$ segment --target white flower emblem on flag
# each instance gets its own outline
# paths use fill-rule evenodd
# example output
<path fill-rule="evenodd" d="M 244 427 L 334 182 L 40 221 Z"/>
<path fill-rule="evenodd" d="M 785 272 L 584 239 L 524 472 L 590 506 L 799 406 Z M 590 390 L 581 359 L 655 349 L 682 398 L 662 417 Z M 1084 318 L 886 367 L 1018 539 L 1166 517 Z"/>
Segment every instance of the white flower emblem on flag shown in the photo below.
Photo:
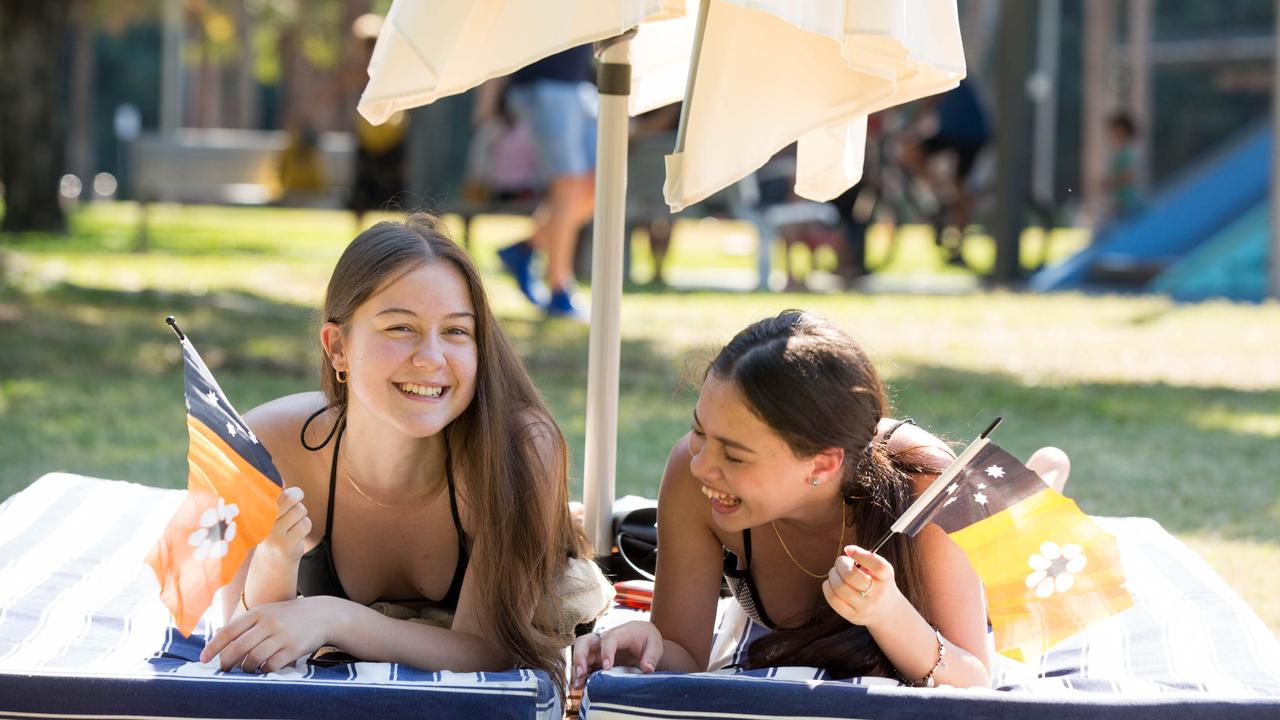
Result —
<path fill-rule="evenodd" d="M 219 402 L 217 392 L 211 389 L 209 392 L 202 396 L 208 403 L 214 406 L 218 406 Z"/>
<path fill-rule="evenodd" d="M 200 527 L 188 537 L 188 544 L 196 548 L 193 554 L 198 559 L 212 558 L 217 559 L 227 555 L 229 543 L 236 537 L 236 524 L 233 519 L 240 513 L 236 504 L 228 504 L 219 496 L 216 506 L 206 510 L 200 517 Z"/>
<path fill-rule="evenodd" d="M 238 429 L 233 422 L 228 421 L 226 424 L 226 428 L 229 435 L 234 438 L 238 434 Z"/>
<path fill-rule="evenodd" d="M 982 505 L 986 505 L 988 501 L 988 497 L 983 493 L 979 492 L 974 495 L 974 502 Z"/>
<path fill-rule="evenodd" d="M 1031 554 L 1027 565 L 1034 571 L 1027 576 L 1025 583 L 1028 588 L 1034 590 L 1037 597 L 1046 598 L 1056 592 L 1067 592 L 1074 584 L 1074 576 L 1082 571 L 1087 563 L 1087 556 L 1083 554 L 1083 548 L 1078 544 L 1066 543 L 1061 546 L 1051 541 L 1045 541 L 1040 547 L 1040 552 Z"/>
<path fill-rule="evenodd" d="M 1005 475 L 1004 469 L 997 465 L 991 465 L 985 469 L 985 473 L 992 478 L 999 479 Z"/>

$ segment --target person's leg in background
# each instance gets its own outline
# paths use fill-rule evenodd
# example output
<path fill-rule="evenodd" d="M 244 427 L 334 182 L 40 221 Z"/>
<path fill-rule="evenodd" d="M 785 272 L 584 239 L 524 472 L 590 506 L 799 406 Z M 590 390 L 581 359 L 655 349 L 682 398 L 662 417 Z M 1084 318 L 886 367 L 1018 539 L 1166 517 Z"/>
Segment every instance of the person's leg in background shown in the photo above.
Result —
<path fill-rule="evenodd" d="M 573 258 L 579 231 L 594 213 L 594 175 L 596 134 L 594 89 L 589 84 L 545 80 L 523 87 L 512 89 L 512 107 L 525 118 L 535 139 L 548 185 L 544 199 L 534 216 L 535 230 L 532 238 L 500 250 L 500 257 L 527 297 L 536 304 L 541 304 L 538 289 L 529 268 L 533 250 L 543 250 L 547 257 L 546 280 L 550 293 L 545 309 L 549 316 L 564 316 L 585 319 L 585 314 L 574 297 Z"/>

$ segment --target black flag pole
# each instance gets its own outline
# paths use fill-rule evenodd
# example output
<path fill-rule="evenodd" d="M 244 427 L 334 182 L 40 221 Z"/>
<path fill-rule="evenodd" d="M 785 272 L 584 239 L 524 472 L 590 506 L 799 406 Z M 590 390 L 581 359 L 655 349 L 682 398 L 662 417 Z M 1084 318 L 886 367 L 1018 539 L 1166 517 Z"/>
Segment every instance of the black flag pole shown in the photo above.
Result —
<path fill-rule="evenodd" d="M 936 499 L 946 487 L 989 441 L 988 437 L 1002 421 L 1002 417 L 996 417 L 974 442 L 964 449 L 938 477 L 911 505 L 881 538 L 871 552 L 877 553 L 894 533 L 901 532 L 922 513 L 932 508 Z"/>
<path fill-rule="evenodd" d="M 165 321 L 175 333 L 179 339 L 181 341 L 186 339 L 184 334 L 178 326 L 174 316 L 171 315 L 166 317 Z"/>

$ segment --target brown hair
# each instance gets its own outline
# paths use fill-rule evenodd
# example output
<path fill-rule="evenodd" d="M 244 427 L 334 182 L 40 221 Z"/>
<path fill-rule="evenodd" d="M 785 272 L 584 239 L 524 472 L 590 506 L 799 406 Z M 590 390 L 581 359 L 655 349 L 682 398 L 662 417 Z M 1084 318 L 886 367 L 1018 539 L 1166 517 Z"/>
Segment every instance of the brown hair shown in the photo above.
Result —
<path fill-rule="evenodd" d="M 913 499 L 912 474 L 941 472 L 937 460 L 917 447 L 889 454 L 884 443 L 876 440 L 879 422 L 890 410 L 883 386 L 871 361 L 853 339 L 826 320 L 803 311 L 789 310 L 757 322 L 738 333 L 718 354 L 706 371 L 736 384 L 753 413 L 782 437 L 797 457 L 810 457 L 830 447 L 845 450 L 840 489 L 849 512 L 855 543 L 870 550 Z M 892 677 L 899 675 L 865 627 L 852 625 L 824 602 L 794 629 L 779 629 L 751 644 L 747 657 L 748 667 L 792 665 L 824 668 L 834 677 L 873 675 Z M 900 591 L 922 614 L 927 613 L 915 540 L 897 533 L 878 553 L 892 564 Z"/>
<path fill-rule="evenodd" d="M 465 280 L 476 315 L 477 369 L 474 397 L 463 413 L 444 429 L 451 461 L 463 479 L 459 486 L 463 499 L 479 521 L 471 530 L 470 567 L 474 569 L 480 616 L 518 666 L 545 670 L 562 688 L 565 674 L 562 643 L 553 629 L 532 626 L 533 608 L 551 607 L 556 618 L 561 600 L 555 592 L 571 558 L 589 555 L 584 537 L 575 528 L 568 513 L 568 452 L 564 437 L 530 379 L 523 362 L 501 330 L 489 304 L 476 267 L 467 252 L 447 237 L 438 218 L 421 213 L 410 215 L 405 223 L 381 222 L 357 235 L 338 261 L 327 288 L 323 319 L 345 328 L 355 311 L 385 282 L 425 263 L 450 262 Z M 322 352 L 321 386 L 329 403 L 345 413 L 348 385 L 336 382 L 330 358 Z M 548 468 L 538 447 L 553 446 L 555 456 Z"/>

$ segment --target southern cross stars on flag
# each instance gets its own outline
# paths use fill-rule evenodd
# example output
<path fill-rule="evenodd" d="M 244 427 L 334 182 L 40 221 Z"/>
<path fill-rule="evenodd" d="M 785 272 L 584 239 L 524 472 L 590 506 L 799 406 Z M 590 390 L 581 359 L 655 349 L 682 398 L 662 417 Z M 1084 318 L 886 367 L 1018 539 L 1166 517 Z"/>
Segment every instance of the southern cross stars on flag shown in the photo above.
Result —
<path fill-rule="evenodd" d="M 171 323 L 182 341 L 189 448 L 188 494 L 147 559 L 160 583 L 161 598 L 171 612 L 176 626 L 185 635 L 190 635 L 212 602 L 215 591 L 231 580 L 251 549 L 267 536 L 275 519 L 277 498 L 283 484 L 270 456 L 228 400 L 189 340 Z"/>
<path fill-rule="evenodd" d="M 1011 455 L 985 439 L 985 435 L 964 451 L 921 497 L 920 506 L 912 505 L 893 529 L 915 535 L 929 521 L 941 526 L 965 553 L 984 584 L 996 650 L 1017 660 L 1030 660 L 1089 625 L 1132 606 L 1134 600 L 1123 586 L 1125 580 L 1116 542 L 1069 499 L 1049 487 L 1041 478 Z"/>

